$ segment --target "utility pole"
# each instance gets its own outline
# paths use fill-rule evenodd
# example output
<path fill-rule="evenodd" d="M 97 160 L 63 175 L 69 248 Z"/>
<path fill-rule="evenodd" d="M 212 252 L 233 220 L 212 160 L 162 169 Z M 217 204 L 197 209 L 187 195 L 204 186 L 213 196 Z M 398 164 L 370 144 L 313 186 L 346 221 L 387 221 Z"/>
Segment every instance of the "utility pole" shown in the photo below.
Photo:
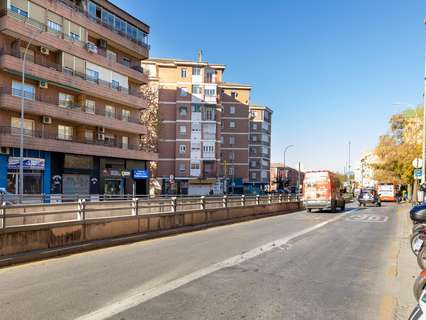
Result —
<path fill-rule="evenodd" d="M 298 173 L 297 188 L 297 197 L 299 197 L 300 193 L 301 176 L 301 164 L 299 160 L 298 165 Z"/>
<path fill-rule="evenodd" d="M 351 188 L 351 141 L 349 141 L 348 144 L 348 179 L 350 190 Z"/>

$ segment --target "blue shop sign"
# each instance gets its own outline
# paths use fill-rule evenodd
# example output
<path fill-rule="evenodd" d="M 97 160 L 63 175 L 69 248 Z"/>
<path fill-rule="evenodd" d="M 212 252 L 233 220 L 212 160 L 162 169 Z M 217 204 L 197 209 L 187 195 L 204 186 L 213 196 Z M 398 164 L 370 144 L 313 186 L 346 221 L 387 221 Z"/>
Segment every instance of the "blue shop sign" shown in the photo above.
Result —
<path fill-rule="evenodd" d="M 149 178 L 149 174 L 148 170 L 134 169 L 132 171 L 132 176 L 134 180 L 145 179 Z"/>

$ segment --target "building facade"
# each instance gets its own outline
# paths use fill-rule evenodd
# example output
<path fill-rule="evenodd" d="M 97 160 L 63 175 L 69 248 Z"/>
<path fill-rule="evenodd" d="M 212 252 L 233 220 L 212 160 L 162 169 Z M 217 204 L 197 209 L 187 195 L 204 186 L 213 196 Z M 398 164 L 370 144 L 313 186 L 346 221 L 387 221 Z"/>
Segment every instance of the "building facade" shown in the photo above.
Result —
<path fill-rule="evenodd" d="M 159 147 L 159 155 L 158 174 L 164 193 L 171 193 L 195 195 L 230 193 L 242 193 L 244 184 L 248 182 L 248 162 L 249 106 L 251 87 L 246 85 L 223 82 L 224 65 L 204 62 L 200 53 L 198 61 L 190 61 L 174 59 L 151 59 L 143 62 L 142 66 L 149 71 L 151 86 L 158 86 L 161 124 Z"/>
<path fill-rule="evenodd" d="M 21 96 L 25 98 L 24 143 L 24 193 L 120 194 L 131 193 L 135 183 L 137 193 L 147 193 L 147 180 L 133 181 L 130 172 L 134 169 L 146 170 L 149 162 L 158 159 L 157 154 L 144 151 L 141 138 L 148 131 L 140 121 L 140 114 L 146 106 L 146 101 L 141 94 L 140 86 L 148 83 L 148 76 L 141 67 L 141 61 L 148 58 L 149 48 L 147 41 L 149 27 L 106 0 L 83 1 L 15 0 L 2 0 L 0 44 L 0 87 L 0 120 L 1 124 L 0 135 L 0 186 L 13 193 L 18 192 L 19 154 L 21 126 L 20 113 Z M 25 85 L 21 82 L 24 54 L 26 58 Z"/>
<path fill-rule="evenodd" d="M 282 163 L 272 163 L 270 169 L 270 188 L 269 188 L 271 192 L 279 192 L 284 191 L 292 193 L 297 193 L 298 185 L 301 189 L 304 177 L 304 173 L 296 169 L 286 166 L 285 169 Z"/>
<path fill-rule="evenodd" d="M 250 125 L 249 148 L 249 182 L 247 185 L 247 192 L 257 194 L 269 190 L 270 180 L 270 169 L 271 147 L 271 139 L 272 111 L 269 107 L 252 105 L 250 107 Z"/>

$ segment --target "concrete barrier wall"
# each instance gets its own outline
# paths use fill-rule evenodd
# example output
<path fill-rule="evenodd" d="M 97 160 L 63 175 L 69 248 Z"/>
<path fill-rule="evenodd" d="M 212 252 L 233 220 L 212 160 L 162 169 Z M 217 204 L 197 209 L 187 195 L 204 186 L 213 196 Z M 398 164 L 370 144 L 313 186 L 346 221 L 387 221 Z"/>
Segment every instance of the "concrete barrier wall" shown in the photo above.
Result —
<path fill-rule="evenodd" d="M 94 240 L 106 239 L 130 235 L 149 234 L 155 235 L 168 230 L 178 230 L 183 227 L 200 226 L 210 226 L 229 223 L 240 220 L 253 219 L 259 217 L 293 212 L 300 209 L 301 204 L 297 202 L 287 202 L 267 205 L 197 210 L 133 216 L 124 216 L 109 218 L 96 218 L 83 221 L 74 221 L 41 225 L 13 227 L 0 231 L 0 256 L 6 256 L 41 249 L 55 248 L 73 245 Z"/>

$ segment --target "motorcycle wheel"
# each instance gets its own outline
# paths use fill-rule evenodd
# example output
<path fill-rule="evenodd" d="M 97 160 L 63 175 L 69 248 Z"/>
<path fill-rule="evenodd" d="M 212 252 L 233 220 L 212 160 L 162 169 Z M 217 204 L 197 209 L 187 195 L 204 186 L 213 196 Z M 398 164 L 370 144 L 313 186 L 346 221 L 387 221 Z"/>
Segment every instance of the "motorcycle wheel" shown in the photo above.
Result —
<path fill-rule="evenodd" d="M 413 288 L 413 293 L 416 301 L 419 301 L 420 297 L 422 293 L 425 288 L 426 284 L 426 277 L 419 275 L 416 279 Z"/>
<path fill-rule="evenodd" d="M 422 270 L 426 269 L 426 247 L 424 246 L 423 246 L 417 255 L 417 262 L 419 266 Z"/>
<path fill-rule="evenodd" d="M 412 233 L 416 233 L 419 232 L 425 228 L 425 225 L 423 224 L 415 224 L 412 229 Z"/>
<path fill-rule="evenodd" d="M 409 317 L 408 320 L 421 320 L 423 313 L 419 305 L 417 304 L 416 306 Z"/>
<path fill-rule="evenodd" d="M 423 248 L 423 244 L 422 247 L 421 246 L 420 250 L 414 250 L 414 247 L 416 242 L 419 238 L 422 233 L 420 232 L 415 232 L 417 233 L 413 233 L 410 237 L 410 241 L 411 249 L 413 253 L 413 254 L 417 256 L 421 250 Z"/>

